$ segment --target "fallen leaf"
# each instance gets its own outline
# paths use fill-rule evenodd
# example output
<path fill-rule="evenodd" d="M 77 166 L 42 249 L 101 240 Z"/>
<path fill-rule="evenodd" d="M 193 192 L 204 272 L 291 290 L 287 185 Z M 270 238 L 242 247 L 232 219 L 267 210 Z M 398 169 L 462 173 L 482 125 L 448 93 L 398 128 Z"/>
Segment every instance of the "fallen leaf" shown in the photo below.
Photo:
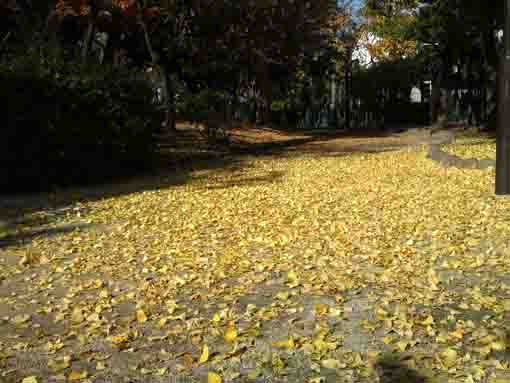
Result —
<path fill-rule="evenodd" d="M 286 291 L 283 291 L 276 294 L 275 299 L 281 300 L 285 301 L 289 299 L 290 295 L 290 293 Z"/>
<path fill-rule="evenodd" d="M 295 347 L 295 343 L 293 339 L 294 338 L 288 338 L 290 339 L 279 341 L 273 342 L 273 346 L 279 348 L 292 349 Z"/>
<path fill-rule="evenodd" d="M 194 359 L 192 355 L 188 353 L 186 353 L 185 355 L 184 353 L 183 359 L 184 365 L 185 365 L 187 369 L 192 369 L 194 365 Z"/>
<path fill-rule="evenodd" d="M 199 361 L 199 363 L 202 364 L 207 362 L 209 358 L 209 349 L 207 344 L 204 344 L 202 348 L 202 352 Z"/>
<path fill-rule="evenodd" d="M 110 336 L 108 339 L 110 342 L 119 347 L 124 346 L 128 343 L 129 339 L 129 335 L 127 334 L 118 334 L 120 335 Z"/>
<path fill-rule="evenodd" d="M 405 352 L 410 345 L 412 343 L 409 341 L 404 340 L 397 342 L 395 345 L 396 350 L 397 350 L 400 352 Z"/>
<path fill-rule="evenodd" d="M 458 360 L 458 352 L 451 348 L 447 349 L 441 353 L 441 359 L 443 363 L 446 367 L 450 368 L 457 364 Z"/>
<path fill-rule="evenodd" d="M 75 308 L 72 313 L 71 316 L 71 321 L 75 324 L 79 324 L 83 322 L 84 321 L 84 317 L 83 310 L 80 308 Z"/>
<path fill-rule="evenodd" d="M 285 368 L 286 366 L 285 362 L 279 356 L 275 354 L 276 355 L 273 355 L 271 363 L 272 363 L 272 367 L 276 370 L 281 370 Z"/>
<path fill-rule="evenodd" d="M 30 315 L 26 314 L 22 315 L 18 315 L 14 317 L 11 321 L 14 324 L 18 325 L 23 324 L 29 321 L 30 321 L 31 317 Z"/>
<path fill-rule="evenodd" d="M 321 366 L 322 366 L 329 369 L 334 369 L 345 368 L 347 365 L 345 363 L 341 363 L 341 362 L 335 359 L 326 359 L 322 361 L 321 362 Z"/>
<path fill-rule="evenodd" d="M 252 369 L 254 370 L 250 370 L 247 375 L 248 379 L 253 380 L 257 379 L 260 376 L 261 372 L 259 369 Z"/>
<path fill-rule="evenodd" d="M 329 305 L 323 304 L 316 304 L 314 307 L 315 313 L 320 316 L 322 315 L 326 315 L 328 312 L 330 308 Z"/>
<path fill-rule="evenodd" d="M 225 341 L 232 343 L 233 342 L 237 339 L 238 334 L 236 328 L 233 326 L 231 325 L 226 328 L 226 330 L 224 336 Z"/>
<path fill-rule="evenodd" d="M 136 311 L 136 319 L 138 323 L 143 323 L 147 322 L 148 319 L 145 313 L 142 309 L 140 309 Z"/>
<path fill-rule="evenodd" d="M 70 367 L 70 362 L 71 358 L 69 356 L 65 356 L 60 360 L 50 360 L 48 363 L 48 367 L 52 369 L 53 371 L 58 372 L 59 372 Z"/>
<path fill-rule="evenodd" d="M 88 374 L 87 372 L 83 371 L 81 372 L 77 371 L 73 371 L 69 374 L 68 379 L 70 381 L 76 381 L 81 380 L 87 378 Z"/>
<path fill-rule="evenodd" d="M 208 383 L 222 383 L 223 381 L 220 375 L 214 372 L 208 372 Z"/>
<path fill-rule="evenodd" d="M 426 319 L 421 322 L 422 324 L 427 326 L 435 324 L 434 323 L 434 317 L 433 319 L 432 315 L 428 315 Z"/>

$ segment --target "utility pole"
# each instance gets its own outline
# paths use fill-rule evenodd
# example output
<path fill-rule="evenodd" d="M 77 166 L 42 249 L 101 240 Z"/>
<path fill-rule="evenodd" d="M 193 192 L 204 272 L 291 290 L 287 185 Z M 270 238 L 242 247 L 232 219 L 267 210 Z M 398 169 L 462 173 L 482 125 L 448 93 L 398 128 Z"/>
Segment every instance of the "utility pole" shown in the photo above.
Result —
<path fill-rule="evenodd" d="M 500 68 L 499 83 L 498 123 L 497 130 L 496 153 L 497 153 L 496 166 L 496 195 L 510 195 L 510 0 L 505 0 L 505 16 L 504 39 L 504 54 L 501 60 Z"/>

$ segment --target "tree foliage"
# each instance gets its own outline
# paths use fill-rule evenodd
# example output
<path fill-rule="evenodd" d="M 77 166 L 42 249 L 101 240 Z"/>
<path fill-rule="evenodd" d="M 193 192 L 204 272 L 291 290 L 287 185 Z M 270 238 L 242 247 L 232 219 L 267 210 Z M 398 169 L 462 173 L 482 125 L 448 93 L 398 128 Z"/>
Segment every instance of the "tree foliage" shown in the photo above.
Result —
<path fill-rule="evenodd" d="M 0 62 L 0 99 L 2 119 L 2 138 L 0 142 L 0 160 L 3 172 L 0 188 L 3 192 L 44 190 L 56 185 L 96 182 L 112 176 L 132 173 L 146 168 L 151 165 L 155 146 L 154 136 L 159 127 L 160 113 L 151 101 L 153 94 L 146 82 L 134 80 L 133 74 L 125 70 L 112 72 L 96 66 L 83 67 L 78 62 L 65 62 L 61 58 L 44 53 L 34 47 L 14 59 Z"/>
<path fill-rule="evenodd" d="M 477 123 L 490 124 L 495 111 L 496 83 L 496 74 L 498 70 L 501 47 L 498 37 L 503 25 L 503 2 L 499 1 L 488 7 L 485 1 L 477 0 L 462 1 L 454 0 L 366 0 L 364 12 L 367 21 L 365 29 L 376 37 L 368 47 L 372 56 L 379 60 L 393 61 L 398 58 L 415 56 L 434 85 L 432 115 L 434 121 L 438 116 L 439 110 L 447 108 L 446 104 L 441 106 L 439 89 L 447 90 L 446 99 L 455 91 L 468 92 L 466 113 L 476 114 Z M 447 100 L 443 103 L 454 103 Z"/>
<path fill-rule="evenodd" d="M 54 30 L 66 42 L 75 47 L 79 41 L 83 58 L 92 44 L 91 32 L 96 30 L 108 33 L 105 57 L 110 57 L 116 64 L 157 65 L 163 70 L 170 87 L 169 91 L 171 108 L 175 106 L 174 91 L 180 82 L 193 92 L 198 92 L 205 88 L 217 89 L 232 95 L 255 87 L 266 110 L 281 89 L 280 85 L 293 77 L 308 51 L 323 49 L 331 39 L 337 15 L 335 3 L 330 0 L 310 1 L 303 0 L 251 1 L 247 0 L 195 1 L 171 0 L 149 1 L 124 0 L 120 1 L 58 0 L 53 22 Z"/>

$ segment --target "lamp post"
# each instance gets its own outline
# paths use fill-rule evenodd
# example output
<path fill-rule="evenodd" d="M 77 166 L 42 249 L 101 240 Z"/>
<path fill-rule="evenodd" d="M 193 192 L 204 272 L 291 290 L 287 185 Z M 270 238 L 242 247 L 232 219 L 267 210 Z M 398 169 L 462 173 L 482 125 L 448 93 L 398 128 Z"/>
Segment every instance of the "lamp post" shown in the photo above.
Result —
<path fill-rule="evenodd" d="M 441 113 L 441 88 L 443 81 L 444 68 L 439 46 L 439 43 L 422 43 L 422 47 L 432 47 L 434 53 L 432 66 L 431 71 L 431 75 L 429 91 L 430 91 L 429 98 L 429 112 L 430 124 L 433 125 L 437 123 Z"/>
<path fill-rule="evenodd" d="M 498 124 L 497 129 L 496 154 L 496 195 L 510 195 L 510 0 L 505 0 L 505 16 L 504 39 L 504 53 L 501 60 L 499 82 Z"/>

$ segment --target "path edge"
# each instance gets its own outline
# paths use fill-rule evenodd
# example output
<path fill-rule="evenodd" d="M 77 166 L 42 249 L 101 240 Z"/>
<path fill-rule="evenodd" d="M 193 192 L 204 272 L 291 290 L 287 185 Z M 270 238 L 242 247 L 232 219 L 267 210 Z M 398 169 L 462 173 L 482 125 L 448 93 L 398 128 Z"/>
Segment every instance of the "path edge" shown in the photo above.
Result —
<path fill-rule="evenodd" d="M 473 158 L 465 159 L 446 152 L 442 150 L 441 146 L 447 144 L 452 144 L 455 140 L 456 135 L 454 131 L 447 131 L 448 134 L 445 134 L 437 140 L 428 143 L 427 158 L 439 163 L 444 167 L 454 167 L 464 169 L 472 169 L 485 170 L 491 167 L 496 167 L 496 161 L 489 159 L 479 159 Z"/>

